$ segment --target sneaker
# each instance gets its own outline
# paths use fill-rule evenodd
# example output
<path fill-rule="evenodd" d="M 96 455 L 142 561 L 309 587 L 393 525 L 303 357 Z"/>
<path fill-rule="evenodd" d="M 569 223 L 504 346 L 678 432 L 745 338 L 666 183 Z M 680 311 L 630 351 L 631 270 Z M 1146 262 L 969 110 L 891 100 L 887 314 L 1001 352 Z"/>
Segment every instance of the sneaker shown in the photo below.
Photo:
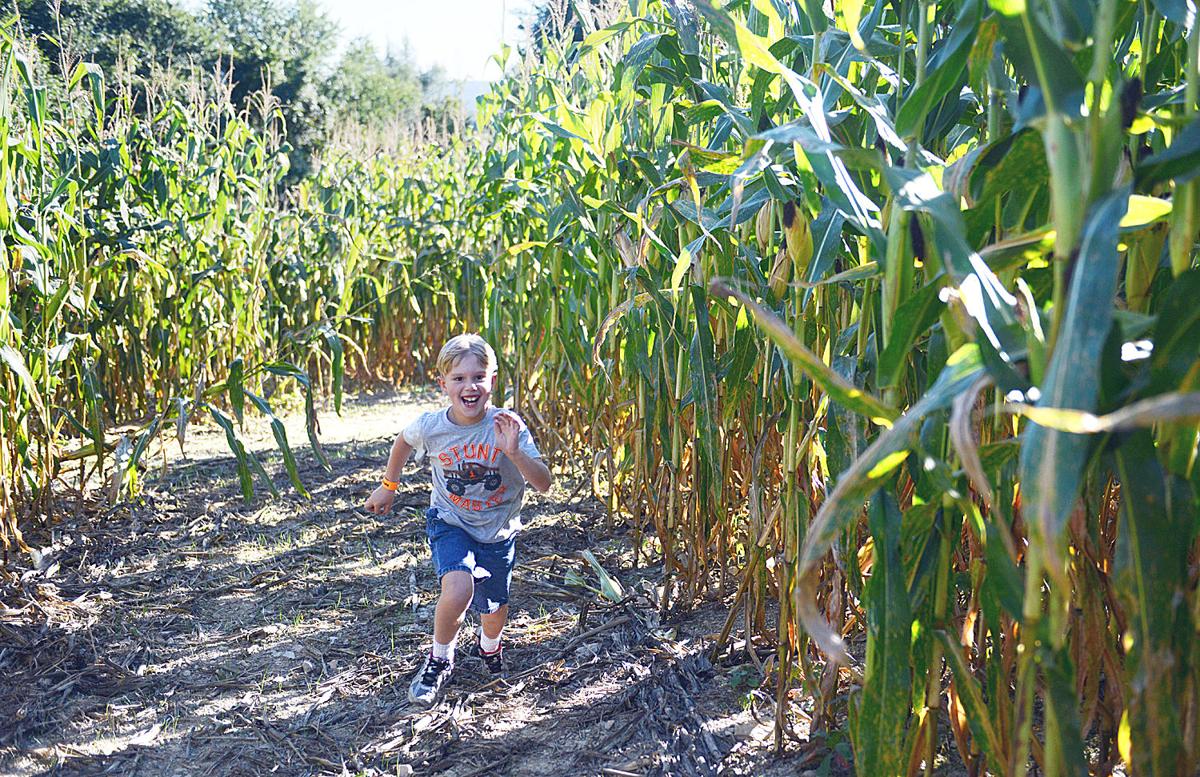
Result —
<path fill-rule="evenodd" d="M 481 660 L 491 675 L 495 677 L 501 678 L 505 677 L 507 673 L 504 666 L 503 657 L 503 649 L 502 647 L 493 653 L 484 653 L 479 643 L 477 641 L 472 654 Z"/>
<path fill-rule="evenodd" d="M 449 678 L 452 670 L 452 665 L 449 660 L 435 657 L 430 654 L 426 658 L 424 664 L 409 686 L 408 697 L 411 702 L 426 705 L 433 704 L 442 688 Z"/>

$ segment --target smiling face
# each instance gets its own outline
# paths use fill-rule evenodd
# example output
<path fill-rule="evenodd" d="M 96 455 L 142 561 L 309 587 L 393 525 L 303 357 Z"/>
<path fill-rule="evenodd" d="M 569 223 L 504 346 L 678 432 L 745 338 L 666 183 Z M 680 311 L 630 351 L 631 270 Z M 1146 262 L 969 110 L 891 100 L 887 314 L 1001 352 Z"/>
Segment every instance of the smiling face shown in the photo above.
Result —
<path fill-rule="evenodd" d="M 477 356 L 469 353 L 461 357 L 450 369 L 438 377 L 438 384 L 445 391 L 450 403 L 450 417 L 453 422 L 462 425 L 470 425 L 481 421 L 489 406 L 495 376 Z"/>

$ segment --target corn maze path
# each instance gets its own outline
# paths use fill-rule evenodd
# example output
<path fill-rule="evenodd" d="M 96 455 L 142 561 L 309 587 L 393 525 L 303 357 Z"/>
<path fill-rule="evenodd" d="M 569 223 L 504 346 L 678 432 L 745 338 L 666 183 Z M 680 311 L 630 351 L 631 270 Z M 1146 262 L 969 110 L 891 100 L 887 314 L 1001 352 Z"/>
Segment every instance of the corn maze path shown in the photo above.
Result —
<path fill-rule="evenodd" d="M 424 538 L 422 508 L 428 501 L 428 469 L 408 465 L 392 515 L 377 518 L 360 509 L 399 428 L 436 398 L 412 394 L 357 398 L 337 416 L 321 413 L 322 437 L 334 471 L 326 473 L 307 449 L 301 419 L 286 422 L 311 499 L 291 490 L 265 426 L 248 425 L 245 436 L 278 484 L 282 496 L 243 503 L 224 437 L 212 429 L 190 428 L 186 459 L 176 452 L 149 481 L 140 502 L 101 512 L 86 506 L 28 537 L 42 552 L 36 562 L 11 558 L 0 585 L 0 774 L 245 775 L 276 774 L 453 775 L 841 774 L 845 763 L 827 753 L 772 755 L 771 699 L 735 687 L 737 657 L 712 666 L 705 655 L 726 614 L 725 605 L 715 601 L 660 621 L 652 599 L 660 568 L 632 569 L 629 537 L 603 533 L 603 513 L 577 478 L 561 475 L 550 494 L 530 496 L 513 585 L 512 614 L 505 638 L 509 680 L 492 683 L 475 660 L 461 657 L 444 700 L 427 710 L 408 703 L 406 686 L 426 648 L 437 585 Z M 617 604 L 563 580 L 568 571 L 597 582 L 577 553 L 586 548 L 625 586 L 626 600 Z"/>

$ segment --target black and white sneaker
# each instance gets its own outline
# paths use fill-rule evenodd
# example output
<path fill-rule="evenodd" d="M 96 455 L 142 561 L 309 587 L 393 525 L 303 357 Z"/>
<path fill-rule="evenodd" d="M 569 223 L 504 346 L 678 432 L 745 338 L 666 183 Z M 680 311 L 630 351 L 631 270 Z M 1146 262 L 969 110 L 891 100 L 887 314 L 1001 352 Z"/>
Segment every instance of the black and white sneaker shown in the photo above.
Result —
<path fill-rule="evenodd" d="M 449 660 L 435 657 L 430 654 L 426 658 L 424 664 L 409 686 L 408 697 L 411 702 L 424 705 L 433 705 L 439 693 L 451 675 L 452 665 Z"/>
<path fill-rule="evenodd" d="M 503 649 L 502 647 L 491 653 L 484 653 L 480 644 L 476 642 L 473 653 L 473 655 L 479 658 L 493 677 L 502 678 L 508 676 L 503 661 Z"/>

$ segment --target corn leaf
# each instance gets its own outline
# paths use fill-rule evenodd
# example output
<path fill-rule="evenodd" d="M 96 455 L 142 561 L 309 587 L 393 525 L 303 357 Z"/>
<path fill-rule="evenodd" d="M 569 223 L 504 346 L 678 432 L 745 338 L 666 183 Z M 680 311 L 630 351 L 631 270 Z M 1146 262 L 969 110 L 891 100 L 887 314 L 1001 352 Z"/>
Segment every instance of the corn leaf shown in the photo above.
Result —
<path fill-rule="evenodd" d="M 1089 213 L 1069 291 L 1058 338 L 1041 391 L 1041 406 L 1092 412 L 1099 392 L 1101 350 L 1112 321 L 1112 301 L 1115 294 L 1119 263 L 1117 249 L 1118 225 L 1128 203 L 1128 189 L 1115 191 L 1096 204 Z M 1040 426 L 1036 422 L 1024 431 L 1020 469 L 1023 505 L 1035 536 L 1044 546 L 1051 574 L 1059 574 L 1065 540 L 1064 527 L 1078 495 L 1089 446 L 1089 437 Z"/>
<path fill-rule="evenodd" d="M 1185 665 L 1194 636 L 1183 594 L 1187 586 L 1187 544 L 1179 539 L 1191 535 L 1192 499 L 1163 471 L 1156 458 L 1152 436 L 1145 430 L 1132 433 L 1115 452 L 1116 472 L 1122 485 L 1119 532 L 1113 582 L 1127 618 L 1125 680 L 1133 769 L 1142 774 L 1181 774 L 1184 741 L 1176 705 L 1162 700 L 1178 698 L 1186 681 Z"/>
<path fill-rule="evenodd" d="M 901 514 L 894 497 L 884 488 L 873 494 L 868 512 L 868 521 L 874 545 L 874 560 L 871 576 L 864 593 L 864 602 L 867 612 L 867 641 L 863 688 L 857 701 L 852 732 L 856 770 L 861 774 L 900 777 L 905 773 L 905 753 L 896 743 L 905 741 L 911 688 L 911 665 L 912 619 L 904 569 L 900 556 Z"/>

